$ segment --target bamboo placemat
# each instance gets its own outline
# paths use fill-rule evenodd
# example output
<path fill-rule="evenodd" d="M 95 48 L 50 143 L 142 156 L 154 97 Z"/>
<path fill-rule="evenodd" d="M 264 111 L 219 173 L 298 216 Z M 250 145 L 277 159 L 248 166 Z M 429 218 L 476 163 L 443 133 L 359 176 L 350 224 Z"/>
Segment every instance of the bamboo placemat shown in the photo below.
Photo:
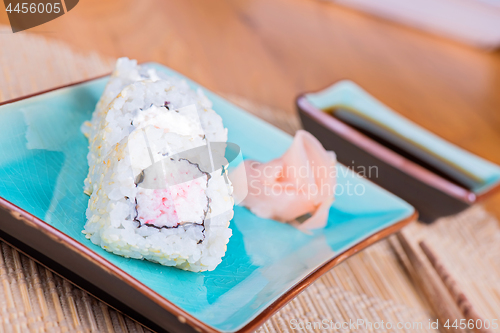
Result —
<path fill-rule="evenodd" d="M 441 220 L 430 227 L 417 224 L 410 225 L 399 237 L 410 242 L 414 256 L 405 252 L 396 236 L 378 243 L 334 268 L 305 290 L 257 330 L 261 332 L 291 332 L 294 325 L 325 321 L 342 323 L 362 319 L 373 323 L 383 321 L 410 323 L 417 322 L 427 323 L 429 319 L 434 320 L 437 313 L 419 283 L 421 275 L 414 265 L 416 259 L 426 260 L 416 247 L 420 239 L 425 239 L 463 285 L 475 306 L 487 317 L 500 314 L 500 259 L 497 255 L 500 249 L 500 230 L 498 222 L 480 207 L 476 207 L 456 217 Z M 149 330 L 96 299 L 4 243 L 0 243 L 0 332 L 149 332 Z M 8 27 L 0 27 L 0 76 L 0 101 L 6 100 L 107 73 L 115 61 L 95 54 L 82 54 L 57 41 L 27 33 L 10 34 Z M 237 96 L 225 96 L 238 105 L 291 133 L 299 126 L 298 119 L 279 111 L 260 106 Z M 360 329 L 359 332 L 426 332 L 435 331 L 424 326 L 420 329 Z M 309 329 L 297 327 L 296 331 L 324 331 L 317 327 Z M 355 331 L 346 327 L 332 331 L 349 332 Z"/>

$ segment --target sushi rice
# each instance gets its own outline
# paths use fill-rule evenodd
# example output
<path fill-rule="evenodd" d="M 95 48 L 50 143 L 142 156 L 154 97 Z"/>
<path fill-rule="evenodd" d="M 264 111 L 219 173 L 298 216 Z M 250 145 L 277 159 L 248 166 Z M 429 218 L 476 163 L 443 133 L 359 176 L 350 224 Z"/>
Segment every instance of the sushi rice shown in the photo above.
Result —
<path fill-rule="evenodd" d="M 227 130 L 223 125 L 221 117 L 211 108 L 211 102 L 199 91 L 194 91 L 182 80 L 165 75 L 145 66 L 138 66 L 136 61 L 122 58 L 117 61 L 116 67 L 94 112 L 91 121 L 82 124 L 82 130 L 89 140 L 89 173 L 84 185 L 84 192 L 90 196 L 83 233 L 95 244 L 110 252 L 129 258 L 144 259 L 166 265 L 197 272 L 215 269 L 224 256 L 231 233 L 229 222 L 233 216 L 232 186 L 223 168 L 201 162 L 199 158 L 181 157 L 182 152 L 206 148 L 210 151 L 210 142 L 227 142 Z"/>

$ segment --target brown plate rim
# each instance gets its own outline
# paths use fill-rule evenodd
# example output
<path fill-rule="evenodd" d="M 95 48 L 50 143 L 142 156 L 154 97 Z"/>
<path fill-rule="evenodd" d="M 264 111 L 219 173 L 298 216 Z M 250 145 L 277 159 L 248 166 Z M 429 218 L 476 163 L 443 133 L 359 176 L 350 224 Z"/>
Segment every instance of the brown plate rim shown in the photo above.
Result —
<path fill-rule="evenodd" d="M 89 248 L 40 219 L 0 196 L 0 206 L 9 211 L 11 215 L 17 219 L 22 220 L 29 225 L 48 235 L 52 239 L 63 244 L 73 251 L 107 271 L 142 293 L 164 309 L 177 316 L 178 320 L 191 326 L 196 330 L 209 333 L 221 333 L 217 330 L 186 312 L 115 265 L 105 259 Z M 392 224 L 370 236 L 331 259 L 327 261 L 285 292 L 242 328 L 236 333 L 250 333 L 256 329 L 303 290 L 326 272 L 349 257 L 382 239 L 396 232 L 419 217 L 414 208 L 413 213 L 409 216 Z M 17 102 L 61 89 L 70 87 L 109 76 L 108 74 L 60 86 L 6 101 L 0 103 L 0 106 Z"/>

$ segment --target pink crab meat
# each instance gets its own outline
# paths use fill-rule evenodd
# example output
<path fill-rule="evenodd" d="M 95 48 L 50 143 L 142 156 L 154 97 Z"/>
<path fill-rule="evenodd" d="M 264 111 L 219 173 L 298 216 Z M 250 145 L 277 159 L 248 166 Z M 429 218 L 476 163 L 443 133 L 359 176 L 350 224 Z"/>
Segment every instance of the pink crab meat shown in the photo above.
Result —
<path fill-rule="evenodd" d="M 137 219 L 142 223 L 158 227 L 164 227 L 171 228 L 187 222 L 199 224 L 202 224 L 208 200 L 205 194 L 206 183 L 206 179 L 198 178 L 184 183 L 170 186 L 164 189 L 140 189 L 137 195 Z"/>

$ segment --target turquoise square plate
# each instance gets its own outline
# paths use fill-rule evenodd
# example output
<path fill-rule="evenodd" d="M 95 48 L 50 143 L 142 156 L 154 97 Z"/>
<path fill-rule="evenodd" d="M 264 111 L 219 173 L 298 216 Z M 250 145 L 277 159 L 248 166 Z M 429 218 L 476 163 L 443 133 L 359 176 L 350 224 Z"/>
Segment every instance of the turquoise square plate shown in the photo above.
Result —
<path fill-rule="evenodd" d="M 415 209 L 402 200 L 345 168 L 339 172 L 338 184 L 347 188 L 336 199 L 331 209 L 327 226 L 308 235 L 287 225 L 256 217 L 244 208 L 236 207 L 231 226 L 233 234 L 222 262 L 213 272 L 193 273 L 145 261 L 125 258 L 111 254 L 94 245 L 82 235 L 88 198 L 81 189 L 87 173 L 87 141 L 78 128 L 89 119 L 109 77 L 102 77 L 0 105 L 0 237 L 107 302 L 156 330 L 218 332 L 251 332 L 324 272 L 349 256 L 395 231 L 416 218 Z M 292 137 L 226 101 L 187 79 L 192 88 L 202 88 L 229 129 L 229 141 L 239 145 L 244 158 L 268 162 L 284 153 L 292 141 Z M 159 64 L 149 63 L 156 69 L 171 75 L 183 76 Z M 357 185 L 359 195 L 349 194 L 349 185 L 354 190 Z"/>

